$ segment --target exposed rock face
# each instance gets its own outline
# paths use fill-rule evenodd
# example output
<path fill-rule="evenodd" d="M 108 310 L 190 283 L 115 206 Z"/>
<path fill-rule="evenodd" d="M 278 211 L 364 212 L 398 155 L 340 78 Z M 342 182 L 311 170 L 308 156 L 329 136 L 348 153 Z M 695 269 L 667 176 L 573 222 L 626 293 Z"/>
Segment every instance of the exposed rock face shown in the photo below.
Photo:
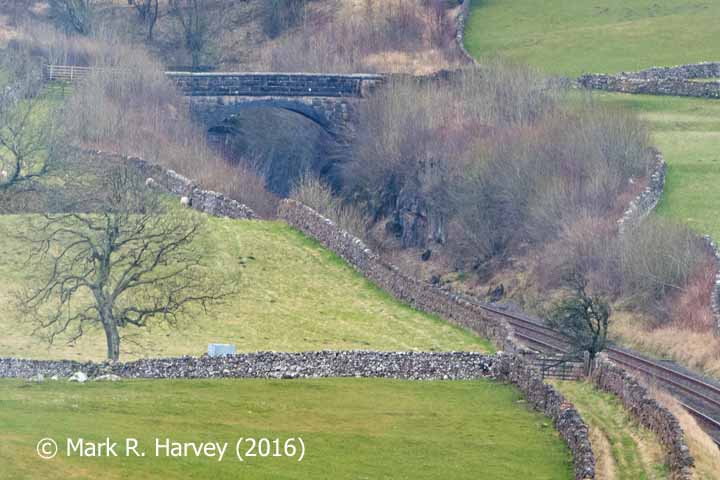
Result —
<path fill-rule="evenodd" d="M 305 378 L 332 377 L 375 377 L 420 380 L 469 380 L 489 377 L 494 360 L 493 356 L 470 352 L 446 352 L 438 353 L 404 352 L 336 351 L 320 351 L 295 353 L 263 352 L 215 357 L 184 357 L 157 359 L 144 359 L 126 363 L 82 363 L 70 361 L 40 361 L 6 358 L 0 358 L 0 378 L 31 378 L 50 375 L 65 377 L 71 376 L 71 381 L 85 382 L 88 378 L 110 381 L 125 378 Z"/>
<path fill-rule="evenodd" d="M 425 201 L 418 195 L 404 191 L 398 196 L 394 217 L 394 222 L 397 226 L 399 237 L 404 248 L 425 247 L 433 242 L 446 243 L 446 232 L 444 219 L 439 215 L 430 211 Z"/>
<path fill-rule="evenodd" d="M 692 478 L 692 469 L 694 462 L 685 441 L 683 431 L 674 415 L 667 409 L 654 400 L 645 387 L 638 382 L 635 378 L 606 358 L 602 353 L 598 358 L 590 379 L 597 388 L 614 394 L 620 399 L 627 410 L 645 427 L 654 432 L 666 451 L 671 474 L 673 479 L 682 480 L 688 480 Z"/>

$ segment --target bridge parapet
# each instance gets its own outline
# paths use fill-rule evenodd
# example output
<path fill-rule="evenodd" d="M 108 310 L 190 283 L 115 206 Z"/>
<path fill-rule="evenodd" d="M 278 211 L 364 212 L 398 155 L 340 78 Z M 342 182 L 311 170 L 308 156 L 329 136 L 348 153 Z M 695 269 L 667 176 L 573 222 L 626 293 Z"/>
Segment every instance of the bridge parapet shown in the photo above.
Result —
<path fill-rule="evenodd" d="M 166 72 L 166 76 L 175 82 L 181 92 L 187 96 L 218 96 L 267 97 L 271 96 L 286 97 L 340 97 L 363 98 L 386 79 L 383 75 L 365 74 L 319 74 L 297 73 L 216 73 Z"/>

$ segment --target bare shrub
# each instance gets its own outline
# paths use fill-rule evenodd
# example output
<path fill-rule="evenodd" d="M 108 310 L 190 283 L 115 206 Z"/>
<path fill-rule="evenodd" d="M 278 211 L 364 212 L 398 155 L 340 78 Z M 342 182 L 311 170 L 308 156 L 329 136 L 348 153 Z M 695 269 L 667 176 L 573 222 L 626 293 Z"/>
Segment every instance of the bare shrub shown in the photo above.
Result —
<path fill-rule="evenodd" d="M 645 127 L 631 115 L 608 109 L 594 109 L 587 105 L 567 106 L 559 102 L 564 92 L 546 81 L 529 68 L 495 62 L 479 70 L 455 73 L 448 80 L 422 81 L 405 78 L 394 79 L 362 106 L 358 136 L 351 161 L 343 169 L 347 195 L 365 202 L 375 219 L 392 217 L 404 246 L 424 246 L 425 241 L 449 242 L 461 262 L 475 265 L 504 255 L 512 245 L 540 244 L 556 238 L 561 229 L 582 212 L 600 218 L 614 208 L 618 195 L 626 189 L 629 177 L 645 175 L 653 158 Z M 407 228 L 416 230 L 410 236 L 404 234 Z"/>
<path fill-rule="evenodd" d="M 632 305 L 654 313 L 659 320 L 666 321 L 670 320 L 669 310 L 663 301 L 669 294 L 678 294 L 684 290 L 708 256 L 707 251 L 700 238 L 687 227 L 662 217 L 653 217 L 626 231 L 620 244 L 620 258 L 624 293 L 629 299 Z"/>
<path fill-rule="evenodd" d="M 708 300 L 713 291 L 715 284 L 716 269 L 713 261 L 707 261 L 695 267 L 681 293 L 672 297 L 670 315 L 673 323 L 680 327 L 701 333 L 712 333 L 716 328 L 714 316 Z"/>
<path fill-rule="evenodd" d="M 321 214 L 334 221 L 343 229 L 358 237 L 364 238 L 368 224 L 368 219 L 362 210 L 358 206 L 348 202 L 344 202 L 340 197 L 334 195 L 330 186 L 316 176 L 306 175 L 299 179 L 292 191 L 290 197 L 312 208 Z"/>
<path fill-rule="evenodd" d="M 68 137 L 83 145 L 140 156 L 174 170 L 196 180 L 206 188 L 216 190 L 250 206 L 263 216 L 273 216 L 277 199 L 264 189 L 264 179 L 247 167 L 235 167 L 229 164 L 207 144 L 205 131 L 191 121 L 186 104 L 166 77 L 161 66 L 140 50 L 117 46 L 112 58 L 93 59 L 96 65 L 104 67 L 95 72 L 67 99 L 64 109 L 64 123 Z"/>
<path fill-rule="evenodd" d="M 587 278 L 591 289 L 604 295 L 614 297 L 620 294 L 622 289 L 622 279 L 619 268 L 617 229 L 615 221 L 607 218 L 594 216 L 586 212 L 580 212 L 575 218 L 567 220 L 566 224 L 562 226 L 557 238 L 546 245 L 538 255 L 538 264 L 534 273 L 543 289 L 550 290 L 562 287 L 564 279 L 572 272 L 577 272 Z"/>
<path fill-rule="evenodd" d="M 392 61 L 379 62 L 370 60 L 376 55 L 384 55 L 402 51 L 406 55 L 425 50 L 444 50 L 452 41 L 454 35 L 447 3 L 439 0 L 424 2 L 416 0 L 366 0 L 362 2 L 349 2 L 341 7 L 329 18 L 325 15 L 304 15 L 302 25 L 296 20 L 292 23 L 298 26 L 291 34 L 279 38 L 271 53 L 271 69 L 278 71 L 356 72 L 361 71 L 393 70 Z M 284 16 L 291 15 L 296 19 L 300 14 L 296 6 L 294 10 L 286 8 L 284 15 L 277 11 L 271 16 L 266 16 L 276 25 L 289 24 Z M 300 0 L 274 0 L 267 5 L 276 3 L 296 3 Z M 280 29 L 275 27 L 270 33 L 277 33 Z"/>
<path fill-rule="evenodd" d="M 266 0 L 260 4 L 261 23 L 264 33 L 271 38 L 275 38 L 288 29 L 300 25 L 307 14 L 306 9 L 306 4 L 311 0 Z"/>

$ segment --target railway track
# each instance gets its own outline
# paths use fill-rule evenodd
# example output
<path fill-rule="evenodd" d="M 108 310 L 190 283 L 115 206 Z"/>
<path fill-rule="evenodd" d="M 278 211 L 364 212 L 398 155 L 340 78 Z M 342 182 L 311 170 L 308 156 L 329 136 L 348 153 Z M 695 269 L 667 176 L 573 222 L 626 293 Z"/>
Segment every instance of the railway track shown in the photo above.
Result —
<path fill-rule="evenodd" d="M 694 416 L 720 449 L 720 385 L 685 370 L 675 364 L 649 359 L 629 350 L 611 344 L 605 351 L 612 361 L 628 370 L 640 375 L 671 393 L 690 414 Z M 563 334 L 543 324 L 542 320 L 520 313 L 509 311 L 501 307 L 478 302 L 468 299 L 490 314 L 500 316 L 510 324 L 515 331 L 515 336 L 529 347 L 548 353 L 567 353 L 570 345 Z"/>

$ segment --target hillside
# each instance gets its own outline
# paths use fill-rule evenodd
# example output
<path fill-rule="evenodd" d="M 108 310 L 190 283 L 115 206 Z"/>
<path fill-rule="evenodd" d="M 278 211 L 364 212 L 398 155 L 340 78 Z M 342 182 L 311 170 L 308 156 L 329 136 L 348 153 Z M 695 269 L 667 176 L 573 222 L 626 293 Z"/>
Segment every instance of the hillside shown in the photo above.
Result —
<path fill-rule="evenodd" d="M 466 36 L 466 47 L 477 57 L 500 55 L 537 66 L 549 73 L 572 76 L 587 72 L 605 72 L 634 71 L 657 65 L 673 65 L 713 60 L 718 56 L 715 41 L 720 32 L 720 4 L 709 0 L 610 0 L 599 3 L 585 0 L 545 0 L 541 8 L 532 0 L 486 0 L 473 2 L 473 9 Z"/>
<path fill-rule="evenodd" d="M 712 49 L 712 38 L 717 37 L 720 8 L 716 2 L 656 1 L 606 2 L 602 7 L 587 1 L 571 2 L 562 0 L 545 2 L 542 9 L 533 8 L 534 3 L 526 0 L 514 0 L 507 2 L 475 2 L 466 35 L 466 47 L 478 57 L 501 55 L 534 65 L 547 73 L 572 76 L 585 72 L 609 72 L 631 71 L 657 65 L 669 65 L 716 60 L 717 52 Z M 717 119 L 720 104 L 713 100 L 604 93 L 593 93 L 592 98 L 599 104 L 623 106 L 637 113 L 651 128 L 652 142 L 661 150 L 668 165 L 666 187 L 656 214 L 687 224 L 697 232 L 720 238 L 720 228 L 717 213 L 720 209 L 720 156 L 717 152 L 720 129 Z M 709 312 L 698 312 L 698 299 L 685 300 L 688 308 L 659 329 L 656 320 L 635 312 L 619 316 L 613 333 L 628 344 L 660 357 L 669 356 L 692 367 L 716 376 L 720 370 L 720 340 L 708 334 L 713 327 Z M 695 326 L 684 322 L 693 314 Z"/>
<path fill-rule="evenodd" d="M 196 247 L 208 272 L 220 272 L 221 278 L 240 281 L 239 294 L 206 313 L 199 309 L 177 330 L 160 326 L 144 331 L 136 331 L 125 346 L 122 359 L 152 356 L 200 355 L 206 351 L 208 343 L 234 343 L 240 351 L 295 351 L 335 349 L 408 350 L 457 350 L 490 351 L 489 343 L 470 333 L 403 305 L 369 283 L 339 258 L 281 222 L 210 219 L 207 233 L 197 241 Z M 5 332 L 0 339 L 0 356 L 89 360 L 102 360 L 105 352 L 102 329 L 92 331 L 74 346 L 67 345 L 59 338 L 51 349 L 38 338 L 31 337 L 33 325 L 19 325 L 13 302 L 13 291 L 33 282 L 33 273 L 22 268 L 28 252 L 23 242 L 5 235 L 0 238 L 0 271 L 4 278 L 0 316 L 0 327 Z M 21 233 L 24 224 L 21 217 L 0 215 L 0 229 Z"/>
<path fill-rule="evenodd" d="M 501 55 L 534 65 L 548 73 L 573 76 L 588 72 L 616 73 L 623 71 L 634 71 L 654 66 L 666 66 L 715 60 L 719 57 L 713 41 L 720 33 L 720 6 L 717 2 L 677 0 L 650 1 L 642 0 L 605 2 L 600 6 L 588 1 L 555 0 L 543 2 L 543 9 L 532 8 L 536 4 L 530 0 L 494 1 L 475 2 L 466 37 L 467 48 L 478 57 Z M 710 187 L 720 183 L 720 158 L 716 148 L 720 135 L 720 126 L 716 121 L 719 106 L 714 101 L 680 98 L 595 94 L 601 102 L 623 105 L 635 111 L 652 125 L 654 141 L 664 154 L 670 166 L 667 189 L 658 212 L 683 220 L 701 233 L 709 233 L 720 239 L 720 227 L 716 213 L 720 208 L 720 192 Z"/>

